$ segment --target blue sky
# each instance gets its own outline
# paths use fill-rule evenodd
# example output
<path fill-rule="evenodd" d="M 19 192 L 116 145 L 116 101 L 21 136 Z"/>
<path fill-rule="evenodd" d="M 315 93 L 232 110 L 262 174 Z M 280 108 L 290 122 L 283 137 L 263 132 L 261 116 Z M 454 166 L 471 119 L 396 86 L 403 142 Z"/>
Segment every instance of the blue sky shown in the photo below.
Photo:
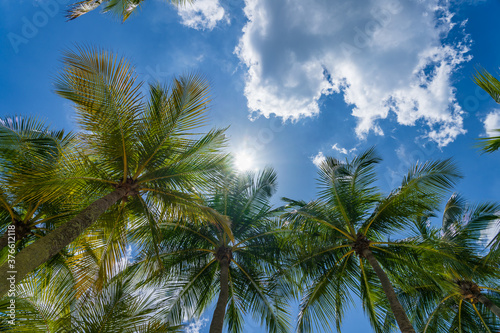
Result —
<path fill-rule="evenodd" d="M 455 188 L 471 201 L 499 200 L 500 179 L 498 173 L 500 154 L 481 155 L 474 147 L 475 138 L 488 136 L 488 129 L 500 128 L 500 108 L 471 81 L 474 68 L 482 66 L 494 73 L 499 73 L 499 38 L 496 21 L 500 8 L 499 1 L 375 0 L 344 1 L 334 0 L 199 0 L 192 6 L 179 10 L 162 0 L 148 0 L 138 12 L 123 24 L 115 17 L 94 12 L 70 22 L 65 21 L 63 12 L 68 0 L 0 0 L 0 112 L 3 117 L 17 115 L 36 115 L 57 128 L 74 129 L 72 106 L 53 93 L 52 79 L 60 68 L 61 52 L 76 44 L 93 45 L 112 50 L 130 59 L 142 80 L 168 82 L 174 75 L 195 72 L 204 74 L 212 85 L 211 121 L 214 126 L 224 127 L 229 125 L 230 149 L 243 160 L 243 164 L 257 169 L 269 164 L 277 169 L 280 187 L 275 202 L 282 196 L 306 200 L 314 199 L 316 188 L 316 167 L 313 162 L 329 155 L 339 158 L 350 157 L 374 144 L 384 160 L 379 167 L 379 186 L 386 191 L 396 187 L 409 166 L 417 161 L 453 157 L 466 177 Z M 343 331 L 371 330 L 359 306 L 347 315 Z M 249 332 L 260 332 L 258 323 L 249 323 Z M 199 331 L 209 332 L 205 321 Z"/>

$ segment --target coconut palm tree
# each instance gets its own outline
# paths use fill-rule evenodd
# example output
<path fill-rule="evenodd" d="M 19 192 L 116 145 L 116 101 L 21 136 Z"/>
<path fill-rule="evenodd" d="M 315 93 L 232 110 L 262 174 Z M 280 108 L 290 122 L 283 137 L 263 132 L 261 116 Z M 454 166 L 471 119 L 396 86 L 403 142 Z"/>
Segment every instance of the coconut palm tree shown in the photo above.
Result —
<path fill-rule="evenodd" d="M 83 294 L 79 294 L 77 290 L 78 281 L 72 271 L 70 265 L 60 265 L 56 268 L 52 267 L 45 267 L 29 274 L 29 277 L 17 285 L 16 296 L 0 299 L 0 326 L 3 332 L 43 332 L 47 333 L 58 332 L 106 332 L 127 333 L 145 332 L 152 333 L 181 332 L 182 325 L 172 325 L 164 320 L 158 313 L 161 300 L 159 296 L 160 290 L 148 290 L 137 288 L 138 281 L 132 276 L 123 274 L 126 260 L 117 268 L 122 271 L 110 279 L 103 288 L 89 287 Z M 15 300 L 16 314 L 14 326 L 10 321 L 8 306 L 11 300 Z"/>
<path fill-rule="evenodd" d="M 22 248 L 27 243 L 31 242 L 37 237 L 42 237 L 48 230 L 52 230 L 56 224 L 72 212 L 67 205 L 63 206 L 60 202 L 51 202 L 42 198 L 35 202 L 28 202 L 9 188 L 9 184 L 12 180 L 12 175 L 9 171 L 15 168 L 21 168 L 27 172 L 38 170 L 43 166 L 51 167 L 55 164 L 62 151 L 70 145 L 73 137 L 72 133 L 64 135 L 64 131 L 52 131 L 42 122 L 32 118 L 13 117 L 0 120 L 0 165 L 1 169 L 0 184 L 0 236 L 0 253 L 7 246 L 9 236 L 7 229 L 13 230 L 10 234 L 17 244 L 17 248 Z"/>
<path fill-rule="evenodd" d="M 340 161 L 328 156 L 319 169 L 319 198 L 309 203 L 290 201 L 290 212 L 282 216 L 302 232 L 303 246 L 301 258 L 296 266 L 304 269 L 304 280 L 307 284 L 300 306 L 298 332 L 310 332 L 313 326 L 328 328 L 329 322 L 335 321 L 339 331 L 344 311 L 352 300 L 349 290 L 360 296 L 372 325 L 377 332 L 386 332 L 383 323 L 385 308 L 379 305 L 383 296 L 393 313 L 401 332 L 415 332 L 395 292 L 388 273 L 410 268 L 417 269 L 415 244 L 404 244 L 388 239 L 391 234 L 408 226 L 422 210 L 432 211 L 436 208 L 445 192 L 459 176 L 457 169 L 449 160 L 418 164 L 410 170 L 400 186 L 388 195 L 383 195 L 375 186 L 374 166 L 381 161 L 372 148 L 349 161 Z"/>
<path fill-rule="evenodd" d="M 201 77 L 193 75 L 174 79 L 172 86 L 150 85 L 149 90 L 149 99 L 145 102 L 133 70 L 127 61 L 105 51 L 78 48 L 77 52 L 69 51 L 64 58 L 65 66 L 56 83 L 56 92 L 74 103 L 81 131 L 78 136 L 78 143 L 60 157 L 57 164 L 50 169 L 40 165 L 41 172 L 15 168 L 11 184 L 28 200 L 50 200 L 62 197 L 69 192 L 83 195 L 90 204 L 75 216 L 47 235 L 37 240 L 18 253 L 16 257 L 16 281 L 21 281 L 26 274 L 48 260 L 77 238 L 103 214 L 111 208 L 115 212 L 116 220 L 108 220 L 108 227 L 113 230 L 116 239 L 123 240 L 127 228 L 138 220 L 137 215 L 146 216 L 152 207 L 162 207 L 177 216 L 202 216 L 227 228 L 226 220 L 214 211 L 202 205 L 197 191 L 216 179 L 226 164 L 226 155 L 219 152 L 225 141 L 224 130 L 214 129 L 204 136 L 197 133 L 206 120 L 205 113 L 208 102 L 208 86 Z M 0 267 L 0 280 L 5 281 L 8 276 L 9 267 L 5 264 Z M 115 258 L 124 252 L 123 246 L 118 246 L 118 251 L 113 251 Z M 7 289 L 6 284 L 0 284 L 0 295 L 4 295 Z M 150 233 L 156 232 L 152 225 Z"/>
<path fill-rule="evenodd" d="M 176 322 L 180 319 L 201 315 L 217 296 L 217 301 L 210 327 L 210 333 L 222 332 L 224 325 L 229 332 L 244 332 L 243 318 L 245 314 L 250 313 L 267 327 L 270 332 L 284 332 L 288 330 L 287 310 L 287 298 L 279 281 L 272 278 L 280 268 L 280 234 L 285 231 L 279 227 L 279 221 L 273 218 L 278 214 L 271 209 L 270 199 L 276 188 L 276 173 L 271 169 L 265 169 L 257 175 L 250 173 L 237 175 L 233 174 L 226 175 L 225 179 L 206 195 L 205 199 L 208 206 L 231 219 L 231 229 L 234 239 L 225 231 L 215 225 L 193 223 L 189 220 L 174 222 L 167 216 L 158 216 L 160 223 L 161 240 L 159 248 L 147 247 L 142 248 L 142 258 L 135 264 L 153 285 L 171 285 L 171 295 L 166 310 L 171 322 Z M 142 237 L 142 229 L 138 229 L 135 237 Z"/>
<path fill-rule="evenodd" d="M 495 102 L 500 104 L 500 81 L 484 69 L 480 71 L 477 71 L 473 79 L 476 84 L 484 90 L 492 97 Z M 500 129 L 494 130 L 499 133 L 497 136 L 493 136 L 488 138 L 480 139 L 482 141 L 480 145 L 483 151 L 490 153 L 499 149 L 500 147 Z"/>
<path fill-rule="evenodd" d="M 72 133 L 66 134 L 62 131 L 52 131 L 42 122 L 34 118 L 10 117 L 0 120 L 0 165 L 1 169 L 0 186 L 0 231 L 2 235 L 0 239 L 0 265 L 6 262 L 15 268 L 14 255 L 38 239 L 47 235 L 75 215 L 79 205 L 74 194 L 68 193 L 62 198 L 41 198 L 32 201 L 28 200 L 11 186 L 21 174 L 12 171 L 21 169 L 25 173 L 36 172 L 49 171 L 53 168 L 64 151 L 72 148 L 73 137 Z M 65 249 L 49 260 L 46 264 L 55 268 L 65 261 L 69 254 Z M 89 247 L 82 238 L 75 247 Z M 79 289 L 83 288 L 86 284 L 82 283 Z M 82 252 L 82 257 L 86 256 Z"/>
<path fill-rule="evenodd" d="M 426 258 L 426 252 L 421 254 L 425 263 L 426 275 L 421 275 L 415 278 L 406 273 L 399 277 L 400 283 L 405 291 L 398 295 L 413 318 L 417 328 L 422 332 L 497 332 L 500 328 L 500 287 L 498 283 L 500 275 L 496 258 L 492 260 L 491 255 L 485 254 L 485 242 L 483 238 L 486 231 L 499 217 L 500 204 L 484 203 L 470 206 L 461 196 L 454 194 L 448 201 L 445 207 L 440 228 L 432 227 L 429 219 L 423 218 L 416 221 L 416 235 L 412 240 L 422 246 L 434 248 L 440 252 L 455 257 L 464 264 L 456 265 L 457 261 L 443 261 L 438 257 Z"/>
<path fill-rule="evenodd" d="M 141 5 L 144 0 L 83 0 L 72 4 L 69 9 L 67 15 L 68 20 L 72 20 L 97 8 L 102 6 L 103 12 L 110 12 L 122 17 L 123 22 L 124 21 L 129 18 L 130 15 Z M 169 2 L 177 6 L 185 5 L 186 3 L 190 3 L 195 0 L 169 0 Z"/>

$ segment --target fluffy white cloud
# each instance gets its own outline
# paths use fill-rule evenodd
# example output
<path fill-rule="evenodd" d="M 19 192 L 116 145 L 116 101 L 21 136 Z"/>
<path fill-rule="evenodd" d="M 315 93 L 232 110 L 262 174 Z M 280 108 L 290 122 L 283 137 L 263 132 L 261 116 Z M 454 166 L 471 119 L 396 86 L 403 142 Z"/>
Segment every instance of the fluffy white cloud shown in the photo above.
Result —
<path fill-rule="evenodd" d="M 326 160 L 326 158 L 323 153 L 323 152 L 320 151 L 317 155 L 311 157 L 312 162 L 318 167 Z"/>
<path fill-rule="evenodd" d="M 484 127 L 487 135 L 490 136 L 497 136 L 500 134 L 494 130 L 500 129 L 500 110 L 496 110 L 488 114 L 484 120 Z"/>
<path fill-rule="evenodd" d="M 200 30 L 206 30 L 204 29 L 212 30 L 216 26 L 218 22 L 224 20 L 229 23 L 229 20 L 226 14 L 224 8 L 220 5 L 219 0 L 196 0 L 193 4 L 187 3 L 183 6 L 178 6 L 178 13 L 182 19 L 181 23 L 189 27 Z"/>
<path fill-rule="evenodd" d="M 454 24 L 446 3 L 436 0 L 407 1 L 365 0 L 348 2 L 339 0 L 324 1 L 282 0 L 245 0 L 245 13 L 248 19 L 238 46 L 235 51 L 247 68 L 245 93 L 250 111 L 258 115 L 268 116 L 274 114 L 287 119 L 296 119 L 317 114 L 320 109 L 319 100 L 321 96 L 336 93 L 343 93 L 345 102 L 352 106 L 352 115 L 358 119 L 356 132 L 359 137 L 364 137 L 371 131 L 383 136 L 378 120 L 387 118 L 390 111 L 394 113 L 399 124 L 411 126 L 418 122 L 427 126 L 426 136 L 443 147 L 464 132 L 462 110 L 457 102 L 451 76 L 460 64 L 468 60 L 468 40 L 444 42 Z M 464 29 L 462 24 L 456 29 Z"/>

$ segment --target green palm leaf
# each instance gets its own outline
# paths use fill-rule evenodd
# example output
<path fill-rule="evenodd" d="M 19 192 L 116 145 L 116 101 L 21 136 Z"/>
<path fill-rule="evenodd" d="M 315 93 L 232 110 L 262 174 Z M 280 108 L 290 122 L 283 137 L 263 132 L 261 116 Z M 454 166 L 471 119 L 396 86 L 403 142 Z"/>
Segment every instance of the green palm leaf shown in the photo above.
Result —
<path fill-rule="evenodd" d="M 309 332 L 322 329 L 330 331 L 329 323 L 334 321 L 339 332 L 345 311 L 351 303 L 351 293 L 359 296 L 375 332 L 386 332 L 395 328 L 397 324 L 403 332 L 415 332 L 394 290 L 401 282 L 397 273 L 409 271 L 418 274 L 423 273 L 418 259 L 421 252 L 439 253 L 424 247 L 417 241 L 394 242 L 387 239 L 392 233 L 414 225 L 414 221 L 426 213 L 434 211 L 438 206 L 445 193 L 460 175 L 453 163 L 448 160 L 418 164 L 410 170 L 399 188 L 385 196 L 375 187 L 376 176 L 374 168 L 380 161 L 373 148 L 351 160 L 341 161 L 327 157 L 319 171 L 319 198 L 308 203 L 289 200 L 288 211 L 282 216 L 295 231 L 300 233 L 296 252 L 299 256 L 291 269 L 301 271 L 306 288 L 300 306 L 298 332 Z M 447 261 L 456 262 L 456 257 L 452 255 Z M 385 316 L 390 310 L 398 315 Z"/>
<path fill-rule="evenodd" d="M 204 194 L 204 203 L 214 211 L 231 219 L 231 227 L 229 231 L 214 225 L 195 223 L 201 216 L 182 218 L 169 214 L 159 219 L 158 227 L 162 235 L 158 247 L 149 246 L 143 248 L 139 261 L 134 264 L 138 270 L 143 272 L 146 282 L 158 286 L 167 281 L 170 286 L 169 301 L 166 311 L 175 320 L 198 317 L 210 305 L 224 287 L 228 292 L 224 314 L 225 322 L 230 332 L 244 332 L 243 319 L 249 313 L 272 332 L 282 332 L 288 330 L 288 299 L 283 290 L 283 281 L 276 277 L 276 271 L 280 266 L 280 231 L 280 223 L 273 218 L 278 214 L 270 206 L 269 201 L 276 189 L 276 173 L 271 169 L 265 169 L 257 175 L 249 173 L 240 175 L 228 174 Z M 229 264 L 227 285 L 220 285 L 222 264 L 218 254 L 221 248 L 230 249 L 232 258 Z M 144 224 L 136 230 L 134 237 L 143 237 L 148 236 L 150 227 Z"/>
<path fill-rule="evenodd" d="M 76 52 L 67 51 L 63 60 L 65 65 L 56 82 L 56 91 L 62 96 L 74 102 L 79 124 L 82 130 L 67 149 L 58 155 L 57 163 L 52 163 L 50 168 L 26 168 L 16 171 L 24 176 L 15 178 L 11 183 L 27 201 L 55 201 L 69 197 L 79 203 L 73 207 L 75 216 L 23 249 L 17 256 L 18 280 L 22 279 L 24 275 L 46 261 L 84 233 L 88 227 L 94 239 L 106 240 L 101 249 L 107 259 L 103 259 L 98 280 L 105 281 L 125 253 L 129 234 L 141 218 L 151 221 L 164 211 L 172 221 L 187 219 L 199 223 L 210 221 L 226 231 L 227 237 L 232 238 L 227 217 L 204 205 L 200 192 L 219 179 L 228 159 L 220 150 L 225 144 L 224 130 L 214 129 L 205 134 L 199 132 L 205 122 L 208 99 L 208 87 L 204 79 L 195 75 L 175 79 L 171 88 L 151 85 L 150 102 L 144 102 L 134 71 L 129 62 L 110 53 L 93 48 L 77 48 Z M 142 238 L 134 241 L 153 242 L 158 247 L 158 238 Z M 6 267 L 1 267 L 0 275 L 6 274 Z"/>

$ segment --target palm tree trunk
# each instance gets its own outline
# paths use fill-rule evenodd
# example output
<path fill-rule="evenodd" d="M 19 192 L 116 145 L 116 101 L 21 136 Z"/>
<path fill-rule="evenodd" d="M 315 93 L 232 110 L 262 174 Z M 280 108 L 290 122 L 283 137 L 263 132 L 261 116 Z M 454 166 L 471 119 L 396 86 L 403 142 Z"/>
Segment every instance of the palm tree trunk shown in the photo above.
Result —
<path fill-rule="evenodd" d="M 209 333 L 222 333 L 226 308 L 229 292 L 228 275 L 229 277 L 229 261 L 227 258 L 223 258 L 220 262 L 221 269 L 220 276 L 220 291 L 219 296 L 210 327 Z"/>
<path fill-rule="evenodd" d="M 25 238 L 31 232 L 31 228 L 28 226 L 23 224 L 19 224 L 19 221 L 15 221 L 18 223 L 13 222 L 10 226 L 14 225 L 15 227 L 14 231 L 15 235 L 15 242 L 16 242 Z M 7 230 L 4 234 L 0 239 L 0 251 L 5 247 L 8 245 L 9 233 L 9 229 L 7 229 Z M 10 238 L 11 236 L 12 238 L 12 232 L 11 234 Z"/>
<path fill-rule="evenodd" d="M 411 323 L 398 299 L 396 294 L 388 277 L 384 270 L 383 270 L 374 256 L 371 250 L 368 248 L 363 251 L 363 255 L 368 261 L 374 270 L 378 277 L 382 285 L 382 287 L 389 301 L 391 309 L 394 315 L 398 325 L 402 333 L 416 333 Z"/>
<path fill-rule="evenodd" d="M 15 258 L 15 266 L 11 267 L 8 262 L 4 263 L 0 268 L 0 297 L 7 293 L 9 283 L 8 278 L 15 276 L 15 281 L 19 282 L 30 272 L 48 260 L 68 245 L 84 232 L 96 219 L 113 205 L 126 195 L 127 189 L 121 187 L 92 203 L 72 219 L 50 233 L 44 237 L 40 238 L 17 254 Z"/>
<path fill-rule="evenodd" d="M 481 294 L 478 296 L 478 300 L 484 305 L 492 312 L 498 317 L 500 318 L 500 308 L 496 305 L 488 298 L 483 294 Z"/>

